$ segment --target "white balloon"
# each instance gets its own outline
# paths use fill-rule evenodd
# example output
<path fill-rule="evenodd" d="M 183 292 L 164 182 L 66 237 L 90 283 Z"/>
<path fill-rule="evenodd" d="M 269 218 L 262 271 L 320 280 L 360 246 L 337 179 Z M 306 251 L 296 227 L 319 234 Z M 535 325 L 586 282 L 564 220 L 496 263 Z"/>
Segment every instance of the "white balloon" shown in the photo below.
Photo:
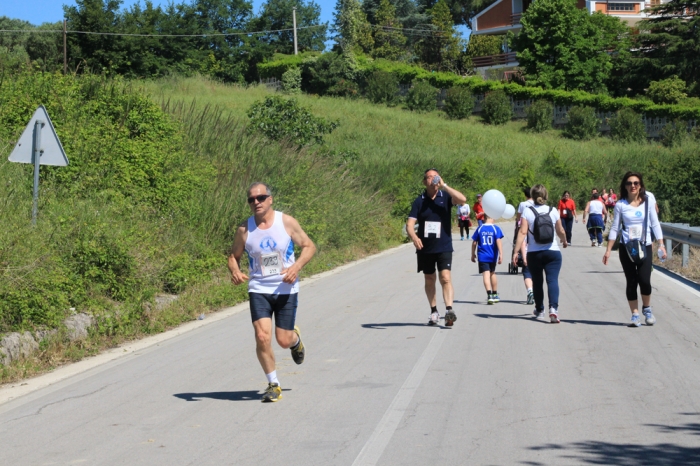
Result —
<path fill-rule="evenodd" d="M 486 215 L 494 219 L 500 219 L 504 212 L 506 207 L 506 200 L 504 195 L 499 190 L 492 189 L 483 194 L 482 201 L 482 206 Z"/>
<path fill-rule="evenodd" d="M 512 218 L 515 214 L 515 208 L 513 205 L 507 204 L 503 213 L 501 218 L 508 219 Z"/>

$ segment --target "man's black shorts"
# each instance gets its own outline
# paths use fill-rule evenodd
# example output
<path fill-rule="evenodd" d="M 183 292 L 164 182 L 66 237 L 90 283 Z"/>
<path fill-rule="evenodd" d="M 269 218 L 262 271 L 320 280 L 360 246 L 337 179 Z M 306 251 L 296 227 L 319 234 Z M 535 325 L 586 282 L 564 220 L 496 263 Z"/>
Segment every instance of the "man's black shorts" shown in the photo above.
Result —
<path fill-rule="evenodd" d="M 438 271 L 447 270 L 451 270 L 452 256 L 452 252 L 443 252 L 441 253 L 417 253 L 417 272 L 422 272 L 427 275 L 436 273 L 436 264 Z"/>
<path fill-rule="evenodd" d="M 298 293 L 288 294 L 275 294 L 249 293 L 250 307 L 252 321 L 254 322 L 262 318 L 272 318 L 273 314 L 275 318 L 275 327 L 287 330 L 294 330 L 295 320 L 298 301 Z"/>
<path fill-rule="evenodd" d="M 479 261 L 478 264 L 479 268 L 479 272 L 480 274 L 488 271 L 489 272 L 494 273 L 496 268 L 497 262 L 483 262 Z"/>

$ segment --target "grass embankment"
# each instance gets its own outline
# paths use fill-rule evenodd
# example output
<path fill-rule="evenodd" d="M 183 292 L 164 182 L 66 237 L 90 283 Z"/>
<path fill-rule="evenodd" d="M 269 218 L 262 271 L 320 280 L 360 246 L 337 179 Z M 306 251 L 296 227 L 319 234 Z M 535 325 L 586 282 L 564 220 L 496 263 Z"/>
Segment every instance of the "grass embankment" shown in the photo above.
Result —
<path fill-rule="evenodd" d="M 619 144 L 603 136 L 584 143 L 563 138 L 561 131 L 553 129 L 541 134 L 527 132 L 524 121 L 514 121 L 502 126 L 485 125 L 476 116 L 460 121 L 450 120 L 440 111 L 424 114 L 416 114 L 400 107 L 391 108 L 363 101 L 306 95 L 298 95 L 297 99 L 319 116 L 340 121 L 340 127 L 326 137 L 327 151 L 356 155 L 356 160 L 348 166 L 368 186 L 393 198 L 397 203 L 393 208 L 398 217 L 406 212 L 414 193 L 420 189 L 419 181 L 423 170 L 432 166 L 439 168 L 450 184 L 463 190 L 472 203 L 475 194 L 493 188 L 500 189 L 513 205 L 522 200 L 521 187 L 543 182 L 550 190 L 552 199 L 557 199 L 564 190 L 570 190 L 582 210 L 592 187 L 618 189 L 621 176 L 628 170 L 646 171 L 651 165 L 697 150 L 698 145 L 690 143 L 679 149 L 669 149 L 656 142 L 628 144 Z M 191 102 L 193 98 L 198 106 L 215 105 L 243 120 L 250 105 L 272 92 L 261 86 L 246 88 L 221 84 L 200 78 L 176 78 L 147 83 L 147 90 L 157 99 Z M 663 192 L 665 180 L 651 176 L 648 180 L 651 189 Z"/>
<path fill-rule="evenodd" d="M 0 336 L 13 331 L 38 332 L 58 327 L 59 332 L 41 342 L 40 351 L 28 358 L 0 367 L 0 383 L 26 377 L 140 336 L 160 332 L 210 310 L 232 305 L 247 298 L 245 287 L 232 287 L 225 264 L 235 227 L 249 215 L 244 189 L 254 180 L 268 181 L 277 189 L 276 206 L 299 218 L 320 251 L 304 272 L 307 276 L 400 242 L 398 220 L 389 217 L 390 202 L 374 195 L 346 171 L 313 152 L 296 150 L 247 134 L 244 124 L 208 107 L 171 106 L 169 115 L 135 85 L 88 76 L 78 78 L 36 73 L 20 73 L 0 79 L 0 156 L 4 161 L 39 103 L 47 106 L 70 161 L 69 167 L 42 167 L 38 226 L 30 227 L 32 166 L 0 162 L 0 284 Z M 93 315 L 96 322 L 87 340 L 69 343 L 60 327 L 64 319 L 71 314 L 70 308 Z M 155 305 L 155 295 L 176 292 L 181 298 L 161 311 Z"/>

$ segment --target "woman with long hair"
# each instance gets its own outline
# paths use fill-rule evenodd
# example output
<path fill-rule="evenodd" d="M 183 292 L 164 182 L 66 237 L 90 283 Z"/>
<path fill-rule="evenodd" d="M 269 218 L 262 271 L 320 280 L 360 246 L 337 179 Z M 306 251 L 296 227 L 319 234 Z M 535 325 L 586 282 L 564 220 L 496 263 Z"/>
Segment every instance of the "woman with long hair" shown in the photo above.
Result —
<path fill-rule="evenodd" d="M 663 236 L 656 209 L 654 197 L 647 196 L 642 174 L 630 171 L 625 174 L 622 180 L 620 188 L 620 196 L 615 206 L 614 211 L 613 223 L 609 234 L 607 249 L 603 258 L 603 263 L 607 266 L 616 238 L 620 236 L 619 256 L 626 279 L 626 295 L 632 316 L 630 326 L 639 327 L 641 323 L 638 307 L 638 299 L 637 290 L 638 286 L 642 296 L 642 311 L 647 325 L 654 325 L 656 319 L 652 312 L 651 303 L 652 241 L 652 231 L 659 246 L 662 260 L 666 258 L 667 254 L 663 243 Z"/>
<path fill-rule="evenodd" d="M 534 316 L 538 319 L 544 315 L 544 286 L 543 272 L 546 278 L 549 304 L 549 315 L 551 323 L 559 323 L 558 311 L 559 291 L 558 278 L 562 263 L 562 256 L 556 240 L 557 235 L 565 249 L 568 245 L 565 232 L 560 219 L 558 210 L 546 205 L 548 198 L 547 189 L 540 184 L 531 187 L 531 193 L 533 204 L 524 209 L 513 254 L 512 263 L 517 266 L 518 254 L 526 237 L 528 244 L 524 263 L 529 269 L 532 276 L 533 290 L 535 305 Z M 543 238 L 542 234 L 551 235 L 551 238 Z"/>

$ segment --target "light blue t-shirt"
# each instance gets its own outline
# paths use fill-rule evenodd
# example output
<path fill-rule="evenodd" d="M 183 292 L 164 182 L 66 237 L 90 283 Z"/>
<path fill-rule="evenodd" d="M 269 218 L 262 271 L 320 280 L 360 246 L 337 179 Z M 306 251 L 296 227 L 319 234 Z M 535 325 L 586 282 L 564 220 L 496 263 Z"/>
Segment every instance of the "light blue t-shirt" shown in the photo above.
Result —
<path fill-rule="evenodd" d="M 497 240 L 504 237 L 502 230 L 498 226 L 491 224 L 483 224 L 474 232 L 472 239 L 477 242 L 477 257 L 479 262 L 490 263 L 497 262 L 498 258 L 498 253 Z"/>

